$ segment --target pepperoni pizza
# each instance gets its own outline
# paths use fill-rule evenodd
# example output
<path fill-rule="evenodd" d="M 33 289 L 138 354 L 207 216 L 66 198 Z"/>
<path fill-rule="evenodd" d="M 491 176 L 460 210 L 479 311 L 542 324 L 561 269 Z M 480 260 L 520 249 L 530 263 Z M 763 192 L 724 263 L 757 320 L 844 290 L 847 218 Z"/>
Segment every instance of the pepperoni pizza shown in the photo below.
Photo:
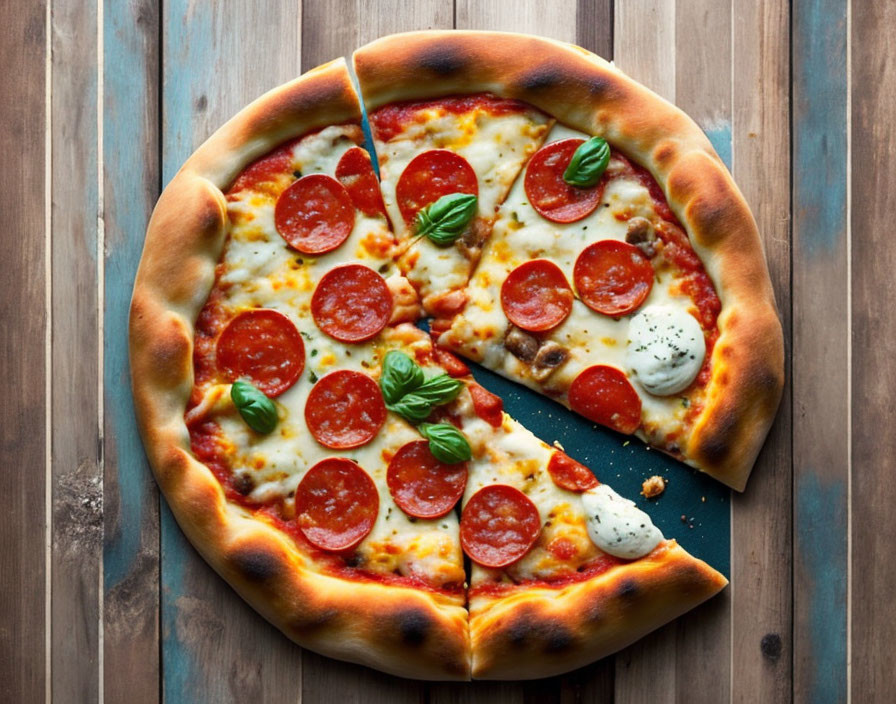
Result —
<path fill-rule="evenodd" d="M 380 167 L 380 179 L 364 141 L 365 116 L 343 60 L 327 64 L 260 98 L 229 122 L 193 155 L 164 191 L 150 223 L 131 311 L 131 359 L 136 410 L 153 470 L 183 530 L 209 563 L 270 621 L 303 646 L 400 675 L 430 679 L 531 678 L 567 671 L 617 650 L 717 593 L 726 578 L 661 534 L 646 514 L 561 450 L 538 439 L 503 411 L 502 400 L 475 382 L 458 353 L 543 392 L 598 424 L 638 437 L 741 489 L 774 414 L 781 385 L 781 338 L 755 225 L 739 193 L 697 127 L 677 111 L 596 57 L 568 45 L 520 35 L 426 32 L 383 39 L 356 52 L 354 62 Z"/>

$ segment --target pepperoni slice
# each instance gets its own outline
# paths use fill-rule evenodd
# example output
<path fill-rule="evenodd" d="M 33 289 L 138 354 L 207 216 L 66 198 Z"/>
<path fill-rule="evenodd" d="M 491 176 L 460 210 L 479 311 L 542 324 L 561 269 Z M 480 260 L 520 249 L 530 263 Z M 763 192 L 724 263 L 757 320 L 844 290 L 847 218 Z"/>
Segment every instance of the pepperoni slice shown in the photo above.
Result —
<path fill-rule="evenodd" d="M 385 216 L 385 208 L 378 180 L 367 152 L 359 147 L 352 147 L 344 153 L 337 165 L 335 173 L 336 178 L 347 191 L 355 207 L 366 215 L 373 217 L 378 216 Z"/>
<path fill-rule="evenodd" d="M 271 398 L 280 395 L 295 383 L 304 369 L 305 353 L 303 341 L 295 326 L 286 316 L 272 309 L 255 309 L 242 312 L 230 320 L 222 332 L 216 344 L 216 364 L 230 382 L 246 377 L 260 390 Z"/>
<path fill-rule="evenodd" d="M 548 464 L 548 471 L 555 484 L 560 488 L 575 492 L 582 492 L 598 486 L 599 482 L 590 470 L 561 451 L 555 451 Z"/>
<path fill-rule="evenodd" d="M 320 461 L 308 470 L 298 486 L 295 496 L 296 520 L 298 527 L 309 542 L 320 549 L 330 551 L 347 551 L 357 546 L 371 530 L 377 518 L 379 507 L 379 500 L 376 487 L 370 476 L 354 462 L 346 458 L 332 457 Z"/>
<path fill-rule="evenodd" d="M 335 249 L 345 241 L 354 227 L 355 213 L 351 198 L 343 185 L 331 177 L 323 174 L 310 174 L 297 180 L 279 196 L 275 209 L 275 225 L 278 232 L 291 247 L 305 254 L 321 254 Z"/>
<path fill-rule="evenodd" d="M 574 282 L 579 295 L 587 306 L 600 313 L 611 316 L 619 316 L 627 314 L 638 308 L 650 293 L 654 279 L 654 269 L 649 259 L 635 245 L 615 240 L 603 240 L 594 243 L 583 250 L 576 261 L 573 273 Z"/>
<path fill-rule="evenodd" d="M 365 341 L 375 336 L 388 324 L 393 312 L 393 298 L 386 282 L 378 273 L 365 266 L 357 264 L 349 264 L 333 268 L 322 277 L 312 296 L 311 303 L 312 316 L 321 330 L 338 341 L 352 343 Z"/>
<path fill-rule="evenodd" d="M 470 383 L 468 387 L 472 400 L 476 415 L 493 427 L 497 428 L 501 427 L 503 420 L 503 403 L 500 398 L 477 383 Z"/>
<path fill-rule="evenodd" d="M 641 416 L 641 400 L 623 372 L 614 367 L 603 365 L 594 365 L 584 370 L 573 381 L 568 392 L 569 403 L 573 410 L 592 421 L 609 427 L 622 433 L 631 434 L 639 427 Z"/>
<path fill-rule="evenodd" d="M 387 484 L 390 492 L 397 505 L 407 514 L 414 517 L 427 519 L 440 517 L 448 513 L 462 496 L 467 480 L 467 463 L 445 464 L 436 459 L 430 451 L 428 440 L 410 442 L 401 447 L 390 462 L 387 471 Z"/>
<path fill-rule="evenodd" d="M 506 485 L 491 485 L 483 488 L 471 497 L 463 511 L 460 526 L 460 537 L 463 550 L 472 560 L 485 567 L 498 568 L 506 567 L 522 558 L 531 548 L 537 538 L 541 528 L 540 516 L 533 502 L 517 489 Z"/>
<path fill-rule="evenodd" d="M 419 211 L 445 195 L 456 193 L 478 195 L 478 183 L 476 175 L 472 167 L 463 157 L 449 150 L 439 149 L 424 152 L 415 157 L 407 166 L 399 178 L 396 188 L 396 199 L 402 216 L 407 224 L 411 224 Z"/>
<path fill-rule="evenodd" d="M 347 449 L 362 446 L 374 438 L 386 420 L 386 410 L 379 387 L 373 379 L 363 373 L 347 370 L 338 370 L 323 376 L 312 388 L 306 401 L 305 412 L 306 423 L 312 435 L 320 444 L 333 449 Z"/>
<path fill-rule="evenodd" d="M 527 197 L 535 210 L 546 219 L 559 223 L 569 223 L 583 219 L 597 208 L 601 201 L 607 178 L 603 176 L 598 183 L 591 187 L 584 188 L 570 185 L 563 180 L 563 175 L 575 151 L 585 140 L 572 138 L 550 143 L 541 148 L 531 159 L 526 170 L 524 186 Z"/>
<path fill-rule="evenodd" d="M 557 326 L 568 316 L 572 309 L 573 293 L 563 273 L 558 266 L 548 260 L 536 259 L 525 263 L 513 270 L 505 280 L 501 288 L 501 304 L 507 318 L 519 328 L 536 332 L 549 330 Z"/>

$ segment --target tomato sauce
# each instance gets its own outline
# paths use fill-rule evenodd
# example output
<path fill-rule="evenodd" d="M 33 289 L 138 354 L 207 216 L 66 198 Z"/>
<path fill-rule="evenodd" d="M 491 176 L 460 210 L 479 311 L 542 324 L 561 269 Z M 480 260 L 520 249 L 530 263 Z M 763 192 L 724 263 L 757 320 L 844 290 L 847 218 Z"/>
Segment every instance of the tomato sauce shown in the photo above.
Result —
<path fill-rule="evenodd" d="M 496 116 L 522 112 L 532 110 L 532 107 L 519 100 L 499 98 L 487 93 L 453 96 L 424 101 L 411 101 L 387 105 L 378 109 L 370 115 L 370 121 L 375 137 L 382 141 L 389 141 L 402 132 L 407 124 L 421 119 L 419 113 L 427 110 L 440 108 L 450 113 L 459 114 L 470 112 L 478 108 Z"/>

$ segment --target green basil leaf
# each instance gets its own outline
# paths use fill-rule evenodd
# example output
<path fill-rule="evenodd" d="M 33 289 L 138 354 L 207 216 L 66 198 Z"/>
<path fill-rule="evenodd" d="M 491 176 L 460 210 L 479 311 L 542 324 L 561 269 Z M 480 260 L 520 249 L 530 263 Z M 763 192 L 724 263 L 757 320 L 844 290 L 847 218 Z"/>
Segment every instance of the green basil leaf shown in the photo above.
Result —
<path fill-rule="evenodd" d="M 607 167 L 610 159 L 610 147 L 602 137 L 592 137 L 579 146 L 574 153 L 563 175 L 564 182 L 579 187 L 590 187 L 597 184 Z"/>
<path fill-rule="evenodd" d="M 433 404 L 414 393 L 408 393 L 399 400 L 393 403 L 388 403 L 387 408 L 400 415 L 408 421 L 414 424 L 419 423 L 427 418 L 432 411 Z"/>
<path fill-rule="evenodd" d="M 434 457 L 443 463 L 452 464 L 470 460 L 472 456 L 471 448 L 465 436 L 455 426 L 446 423 L 438 424 L 431 424 L 423 423 L 418 428 L 422 435 L 429 440 L 429 448 Z"/>
<path fill-rule="evenodd" d="M 238 380 L 231 386 L 231 397 L 235 406 L 246 423 L 251 429 L 259 433 L 268 434 L 274 430 L 278 421 L 278 414 L 275 404 L 261 391 L 249 382 Z"/>
<path fill-rule="evenodd" d="M 433 405 L 442 405 L 453 401 L 458 395 L 463 387 L 463 383 L 443 373 L 426 380 L 421 386 L 414 390 L 413 394 L 426 400 Z"/>
<path fill-rule="evenodd" d="M 414 362 L 412 358 L 403 352 L 392 350 L 385 356 L 382 373 L 380 379 L 380 386 L 386 403 L 396 403 L 407 393 L 416 389 L 424 383 L 424 376 L 422 368 Z"/>
<path fill-rule="evenodd" d="M 459 193 L 454 193 L 443 196 L 418 212 L 415 222 L 417 233 L 426 236 L 436 244 L 442 246 L 450 245 L 457 239 L 476 214 L 478 199 L 476 195 Z"/>

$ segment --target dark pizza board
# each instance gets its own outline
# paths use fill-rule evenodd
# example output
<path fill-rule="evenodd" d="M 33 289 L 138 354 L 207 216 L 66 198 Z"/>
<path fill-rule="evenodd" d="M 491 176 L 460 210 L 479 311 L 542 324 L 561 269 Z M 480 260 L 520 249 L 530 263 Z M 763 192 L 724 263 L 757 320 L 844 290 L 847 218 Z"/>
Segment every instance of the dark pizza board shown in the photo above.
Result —
<path fill-rule="evenodd" d="M 568 455 L 590 467 L 600 481 L 609 485 L 619 494 L 636 502 L 639 508 L 647 512 L 666 538 L 674 538 L 689 552 L 730 577 L 730 490 L 719 482 L 659 451 L 650 448 L 637 438 L 625 436 L 594 424 L 544 396 L 474 364 L 469 364 L 478 383 L 504 399 L 504 410 L 548 444 L 558 443 Z M 668 481 L 665 491 L 656 499 L 647 499 L 640 494 L 642 481 L 653 475 L 660 475 Z"/>

